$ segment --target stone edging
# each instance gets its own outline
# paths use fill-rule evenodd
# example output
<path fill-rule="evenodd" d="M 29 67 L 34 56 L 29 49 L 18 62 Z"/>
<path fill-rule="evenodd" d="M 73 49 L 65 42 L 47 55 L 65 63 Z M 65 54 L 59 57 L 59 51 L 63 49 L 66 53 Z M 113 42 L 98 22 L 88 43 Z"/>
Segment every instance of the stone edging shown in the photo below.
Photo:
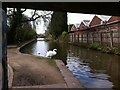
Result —
<path fill-rule="evenodd" d="M 12 88 L 13 80 L 13 71 L 12 67 L 8 64 L 8 88 Z"/>
<path fill-rule="evenodd" d="M 80 88 L 84 89 L 83 85 L 82 87 L 80 83 L 77 79 L 76 79 L 70 70 L 66 67 L 62 61 L 63 60 L 55 60 L 56 64 L 60 71 L 60 72 L 62 75 L 66 83 L 68 89 L 69 88 Z M 9 71 L 8 72 L 10 73 L 9 78 L 9 83 L 8 84 L 9 88 L 12 88 L 13 76 L 14 75 L 13 72 L 12 67 L 11 69 L 10 65 L 8 65 Z M 31 54 L 24 54 L 20 52 L 20 48 L 21 48 L 30 43 L 34 41 L 36 39 L 34 39 L 30 41 L 25 43 L 21 46 L 18 48 L 17 49 L 17 54 L 29 55 Z M 46 57 L 44 57 L 32 55 L 32 56 L 44 58 L 48 58 Z"/>
<path fill-rule="evenodd" d="M 80 83 L 74 76 L 70 70 L 66 67 L 62 61 L 63 60 L 55 60 L 58 67 L 65 81 L 68 88 L 80 88 L 84 89 L 84 88 Z"/>
<path fill-rule="evenodd" d="M 19 47 L 17 49 L 17 53 L 20 54 L 21 54 L 20 49 L 26 45 L 36 40 L 34 39 L 31 40 L 25 43 Z"/>

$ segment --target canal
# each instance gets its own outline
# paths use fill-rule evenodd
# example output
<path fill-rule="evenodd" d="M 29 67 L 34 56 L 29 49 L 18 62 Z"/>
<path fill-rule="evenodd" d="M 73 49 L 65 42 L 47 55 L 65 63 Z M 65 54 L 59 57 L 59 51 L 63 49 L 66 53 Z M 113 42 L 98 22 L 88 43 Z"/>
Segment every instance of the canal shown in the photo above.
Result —
<path fill-rule="evenodd" d="M 49 50 L 53 50 L 55 47 L 57 50 L 57 56 L 56 54 L 53 58 L 62 60 L 65 64 L 68 69 L 69 69 L 85 88 L 107 88 L 111 90 L 120 90 L 120 72 L 119 74 L 120 66 L 120 56 L 115 55 L 111 54 L 101 53 L 101 52 L 88 49 L 77 47 L 79 46 L 70 45 L 62 43 L 46 41 L 42 41 L 38 40 L 40 41 L 35 41 L 23 47 L 20 51 L 23 53 L 25 53 L 40 56 L 45 56 L 47 51 Z"/>

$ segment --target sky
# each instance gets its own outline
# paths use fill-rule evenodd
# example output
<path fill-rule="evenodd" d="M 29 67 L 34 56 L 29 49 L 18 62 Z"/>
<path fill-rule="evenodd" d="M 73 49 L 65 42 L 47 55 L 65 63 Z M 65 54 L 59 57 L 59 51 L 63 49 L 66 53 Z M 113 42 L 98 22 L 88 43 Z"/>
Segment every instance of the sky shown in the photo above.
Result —
<path fill-rule="evenodd" d="M 80 24 L 82 22 L 80 21 L 86 20 L 90 20 L 91 21 L 95 15 L 95 14 L 89 14 L 75 13 L 68 13 L 68 24 Z M 103 20 L 107 20 L 112 16 L 102 15 L 96 15 L 97 16 Z"/>
<path fill-rule="evenodd" d="M 96 14 L 89 14 L 75 13 L 67 13 L 68 19 L 67 23 L 69 24 L 67 25 L 71 24 L 76 24 L 74 25 L 79 24 L 84 20 L 90 20 L 90 22 L 95 15 Z M 40 33 L 42 34 L 45 33 L 44 26 L 43 22 L 40 23 L 42 24 L 39 24 L 36 28 L 36 29 L 37 34 L 41 34 Z M 96 15 L 103 20 L 108 20 L 110 17 L 111 16 L 101 15 Z M 24 14 L 30 17 L 31 17 L 31 10 L 27 10 Z"/>
<path fill-rule="evenodd" d="M 68 13 L 68 24 L 80 24 L 82 22 L 80 21 L 87 20 L 91 20 L 94 16 L 94 14 L 88 14 L 74 13 Z"/>

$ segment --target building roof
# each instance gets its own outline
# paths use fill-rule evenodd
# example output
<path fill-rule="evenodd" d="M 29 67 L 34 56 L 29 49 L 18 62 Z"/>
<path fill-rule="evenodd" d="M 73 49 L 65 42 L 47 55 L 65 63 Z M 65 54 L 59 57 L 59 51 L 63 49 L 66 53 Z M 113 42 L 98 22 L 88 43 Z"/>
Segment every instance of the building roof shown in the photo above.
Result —
<path fill-rule="evenodd" d="M 90 23 L 90 20 L 83 20 L 82 23 L 83 21 L 84 25 L 88 27 Z"/>
<path fill-rule="evenodd" d="M 103 21 L 108 21 L 111 17 L 112 16 L 104 15 L 96 15 Z"/>
<path fill-rule="evenodd" d="M 111 16 L 108 21 L 108 22 L 112 22 L 115 21 L 120 20 L 120 17 L 116 16 Z"/>
<path fill-rule="evenodd" d="M 91 26 L 96 25 L 101 23 L 102 19 L 101 19 L 97 16 L 95 15 L 91 21 L 90 24 Z"/>
<path fill-rule="evenodd" d="M 76 31 L 77 29 L 75 25 L 73 24 L 71 28 L 71 31 Z"/>

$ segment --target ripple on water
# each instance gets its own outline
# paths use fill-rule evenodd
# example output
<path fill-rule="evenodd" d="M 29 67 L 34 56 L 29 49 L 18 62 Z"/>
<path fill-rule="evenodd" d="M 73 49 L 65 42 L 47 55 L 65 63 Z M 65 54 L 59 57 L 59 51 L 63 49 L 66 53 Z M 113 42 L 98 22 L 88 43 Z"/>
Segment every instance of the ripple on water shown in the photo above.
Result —
<path fill-rule="evenodd" d="M 92 70 L 88 65 L 86 62 L 81 62 L 79 58 L 75 57 L 69 57 L 67 61 L 67 65 L 66 65 L 78 80 L 80 80 L 80 81 L 83 85 L 84 86 L 87 88 L 112 88 L 113 86 L 112 82 L 109 81 L 108 78 L 111 77 L 106 74 L 103 73 L 106 71 L 102 72 L 103 70 L 100 71 L 100 69 L 98 73 L 97 69 L 95 73 L 91 72 Z"/>

